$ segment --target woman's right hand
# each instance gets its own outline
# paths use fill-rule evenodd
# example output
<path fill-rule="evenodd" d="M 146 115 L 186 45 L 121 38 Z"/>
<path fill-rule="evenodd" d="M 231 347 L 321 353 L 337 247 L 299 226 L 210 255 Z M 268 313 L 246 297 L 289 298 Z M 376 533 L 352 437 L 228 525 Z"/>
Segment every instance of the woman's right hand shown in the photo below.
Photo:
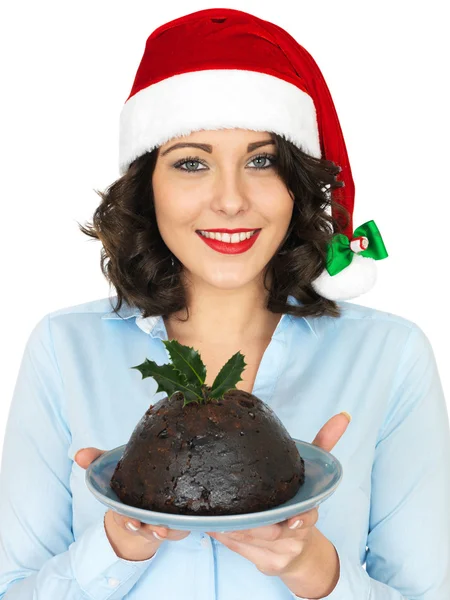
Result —
<path fill-rule="evenodd" d="M 147 560 L 154 555 L 163 541 L 180 541 L 189 535 L 190 531 L 175 530 L 162 526 L 144 524 L 138 520 L 123 516 L 112 510 L 108 510 L 105 515 L 104 524 L 107 537 L 117 556 L 126 560 L 135 561 Z M 75 460 L 79 466 L 85 469 L 98 457 L 105 452 L 96 448 L 91 447 L 80 449 L 75 456 Z"/>

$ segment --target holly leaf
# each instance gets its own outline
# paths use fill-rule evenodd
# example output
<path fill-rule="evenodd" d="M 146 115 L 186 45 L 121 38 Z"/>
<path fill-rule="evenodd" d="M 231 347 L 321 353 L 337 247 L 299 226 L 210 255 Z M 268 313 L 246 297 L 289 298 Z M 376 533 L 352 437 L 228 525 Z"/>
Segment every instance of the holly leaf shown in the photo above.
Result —
<path fill-rule="evenodd" d="M 139 365 L 130 368 L 140 370 L 143 379 L 147 377 L 153 377 L 158 385 L 157 392 L 163 391 L 166 392 L 169 398 L 176 392 L 182 392 L 185 398 L 185 401 L 190 402 L 194 401 L 198 402 L 202 400 L 201 392 L 198 394 L 186 380 L 185 376 L 181 373 L 171 364 L 158 365 L 153 361 L 147 359 Z"/>
<path fill-rule="evenodd" d="M 210 398 L 218 399 L 222 397 L 225 392 L 231 389 L 235 388 L 236 383 L 242 380 L 241 375 L 244 369 L 247 365 L 244 360 L 244 355 L 238 352 L 232 356 L 222 368 L 215 379 L 208 394 Z"/>
<path fill-rule="evenodd" d="M 206 378 L 206 368 L 201 359 L 199 352 L 194 349 L 194 348 L 182 345 L 176 340 L 172 340 L 163 342 L 170 355 L 173 365 L 179 372 L 183 374 L 188 384 L 193 386 L 198 393 L 201 393 L 201 387 L 204 383 Z"/>

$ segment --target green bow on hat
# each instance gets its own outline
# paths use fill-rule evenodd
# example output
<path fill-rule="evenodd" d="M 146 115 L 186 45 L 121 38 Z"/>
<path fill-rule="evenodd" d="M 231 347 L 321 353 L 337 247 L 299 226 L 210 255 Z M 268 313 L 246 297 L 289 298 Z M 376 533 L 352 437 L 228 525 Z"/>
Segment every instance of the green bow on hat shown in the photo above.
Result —
<path fill-rule="evenodd" d="M 339 233 L 334 236 L 328 246 L 326 269 L 331 276 L 336 275 L 350 265 L 355 254 L 350 245 L 351 241 L 345 234 Z M 371 220 L 362 225 L 355 230 L 352 239 L 360 237 L 365 237 L 368 241 L 368 247 L 357 254 L 379 260 L 389 257 L 378 228 L 373 220 Z"/>

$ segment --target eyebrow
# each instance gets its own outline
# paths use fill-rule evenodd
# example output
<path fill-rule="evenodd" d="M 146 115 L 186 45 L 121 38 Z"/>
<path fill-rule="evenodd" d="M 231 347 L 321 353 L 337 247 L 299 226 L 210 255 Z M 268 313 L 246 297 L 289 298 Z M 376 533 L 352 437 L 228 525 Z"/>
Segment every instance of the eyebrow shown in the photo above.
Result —
<path fill-rule="evenodd" d="M 161 156 L 164 156 L 171 151 L 177 149 L 175 148 L 194 147 L 199 148 L 205 151 L 205 152 L 212 153 L 212 146 L 209 144 L 187 142 L 185 143 L 179 143 L 175 144 L 167 149 L 161 153 Z M 247 152 L 250 152 L 259 147 L 267 145 L 274 145 L 274 141 L 272 139 L 249 143 L 248 145 Z"/>

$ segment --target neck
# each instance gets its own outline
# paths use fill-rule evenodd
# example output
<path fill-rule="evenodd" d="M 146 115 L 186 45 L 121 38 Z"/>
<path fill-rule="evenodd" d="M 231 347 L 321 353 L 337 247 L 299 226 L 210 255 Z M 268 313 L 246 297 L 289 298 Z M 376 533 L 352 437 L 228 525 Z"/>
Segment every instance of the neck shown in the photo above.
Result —
<path fill-rule="evenodd" d="M 164 321 L 169 338 L 189 340 L 195 339 L 198 343 L 217 342 L 223 340 L 232 345 L 244 341 L 254 341 L 270 338 L 276 325 L 281 318 L 281 314 L 272 313 L 265 306 L 268 294 L 262 283 L 250 282 L 249 284 L 238 289 L 226 290 L 211 286 L 191 283 L 188 289 L 188 301 L 189 317 L 185 322 L 178 319 L 185 319 L 188 314 L 184 310 L 172 315 Z"/>

